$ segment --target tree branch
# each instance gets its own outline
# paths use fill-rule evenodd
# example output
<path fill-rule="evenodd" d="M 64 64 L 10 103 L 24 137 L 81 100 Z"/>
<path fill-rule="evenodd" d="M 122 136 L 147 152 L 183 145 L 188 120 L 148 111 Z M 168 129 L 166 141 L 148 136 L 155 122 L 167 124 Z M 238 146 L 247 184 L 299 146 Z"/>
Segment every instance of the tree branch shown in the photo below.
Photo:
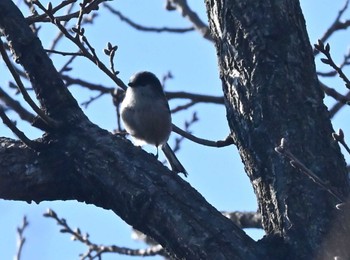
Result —
<path fill-rule="evenodd" d="M 15 257 L 14 256 L 14 260 L 20 260 L 21 258 L 23 247 L 26 240 L 26 239 L 23 234 L 24 234 L 25 229 L 28 227 L 29 223 L 27 220 L 26 216 L 24 216 L 23 219 L 22 225 L 17 228 L 18 237 L 17 244 L 17 253 Z"/>
<path fill-rule="evenodd" d="M 256 212 L 245 212 L 236 211 L 232 212 L 223 212 L 221 213 L 235 223 L 238 227 L 245 228 L 255 228 L 262 229 L 262 218 L 260 214 Z"/>
<path fill-rule="evenodd" d="M 182 16 L 186 18 L 193 24 L 195 28 L 206 40 L 213 41 L 212 37 L 211 36 L 210 31 L 208 27 L 199 17 L 195 12 L 191 10 L 187 3 L 187 0 L 168 0 L 169 3 L 181 13 Z"/>
<path fill-rule="evenodd" d="M 32 123 L 35 118 L 35 115 L 31 113 L 27 110 L 16 100 L 15 100 L 9 95 L 0 87 L 0 98 L 6 105 L 7 106 L 16 112 L 20 117 L 22 119 L 28 122 Z"/>
<path fill-rule="evenodd" d="M 67 233 L 72 235 L 72 240 L 79 241 L 84 244 L 88 247 L 88 251 L 84 254 L 80 254 L 81 256 L 81 260 L 88 259 L 99 259 L 105 253 L 116 253 L 124 255 L 135 256 L 152 256 L 161 254 L 166 255 L 162 246 L 158 244 L 150 247 L 146 249 L 134 249 L 122 247 L 114 245 L 109 246 L 101 245 L 92 242 L 89 237 L 90 237 L 88 233 L 84 234 L 81 232 L 79 228 L 73 229 L 68 225 L 67 221 L 63 218 L 59 218 L 56 212 L 50 209 L 43 215 L 46 217 L 54 219 L 61 228 L 60 231 L 62 233 Z"/>
<path fill-rule="evenodd" d="M 349 1 L 350 0 L 345 0 L 345 4 L 344 5 L 339 11 L 337 16 L 332 24 L 327 30 L 321 38 L 321 42 L 326 42 L 329 37 L 335 32 L 339 30 L 343 30 L 348 28 L 350 25 L 350 20 L 346 20 L 345 22 L 340 22 L 340 20 L 345 11 L 348 9 Z M 316 47 L 313 52 L 315 56 L 316 55 L 320 52 L 319 51 Z"/>
<path fill-rule="evenodd" d="M 9 43 L 11 50 L 14 54 L 14 59 L 23 66 L 26 72 L 27 73 L 43 109 L 46 113 L 55 120 L 60 121 L 63 110 L 67 114 L 71 114 L 71 109 L 74 109 L 75 113 L 82 115 L 81 109 L 79 113 L 79 106 L 75 100 L 64 85 L 63 82 L 58 73 L 52 65 L 52 62 L 44 51 L 38 38 L 34 35 L 20 11 L 14 6 L 9 4 L 8 1 L 0 1 L 0 26 Z"/>
<path fill-rule="evenodd" d="M 168 99 L 168 100 L 175 99 L 189 99 L 196 102 L 210 103 L 217 104 L 224 104 L 224 97 L 222 96 L 214 96 L 197 94 L 185 92 L 167 92 L 169 91 L 165 92 Z"/>
<path fill-rule="evenodd" d="M 140 31 L 153 32 L 160 33 L 164 32 L 175 33 L 184 33 L 194 31 L 194 27 L 184 28 L 176 28 L 162 27 L 156 28 L 158 27 L 148 27 L 138 24 L 134 22 L 130 19 L 128 18 L 119 11 L 115 9 L 108 4 L 105 3 L 104 6 L 105 7 L 113 14 L 117 16 L 121 21 L 125 22 L 133 28 Z"/>
<path fill-rule="evenodd" d="M 152 237 L 177 258 L 196 259 L 261 259 L 265 252 L 247 235 L 208 203 L 204 199 L 200 194 L 187 183 L 160 163 L 155 157 L 134 146 L 130 142 L 99 128 L 88 120 L 64 85 L 59 75 L 48 58 L 39 41 L 29 29 L 23 16 L 11 0 L 1 0 L 0 5 L 0 29 L 6 36 L 17 59 L 24 67 L 32 83 L 40 102 L 52 118 L 67 122 L 64 129 L 55 129 L 38 140 L 44 145 L 38 153 L 26 148 L 19 142 L 5 138 L 0 138 L 0 197 L 5 199 L 33 201 L 74 199 L 112 210 L 133 227 Z M 161 229 L 158 223 L 162 223 Z"/>

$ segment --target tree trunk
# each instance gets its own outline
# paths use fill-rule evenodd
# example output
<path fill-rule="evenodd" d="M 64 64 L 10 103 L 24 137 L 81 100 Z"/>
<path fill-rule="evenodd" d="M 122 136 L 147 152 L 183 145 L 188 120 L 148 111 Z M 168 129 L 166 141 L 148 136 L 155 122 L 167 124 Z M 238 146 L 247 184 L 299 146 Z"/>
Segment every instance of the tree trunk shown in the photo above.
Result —
<path fill-rule="evenodd" d="M 314 259 L 318 257 L 328 259 L 337 255 L 349 256 L 346 247 L 340 249 L 340 244 L 331 250 L 329 241 L 325 244 L 326 237 L 331 236 L 333 224 L 337 223 L 335 205 L 340 202 L 330 194 L 329 190 L 333 190 L 345 200 L 349 192 L 349 187 L 345 162 L 337 143 L 332 138 L 332 128 L 327 109 L 323 103 L 323 94 L 319 86 L 315 70 L 314 59 L 300 6 L 298 0 L 231 0 L 206 0 L 207 8 L 211 30 L 216 46 L 229 126 L 234 139 L 257 197 L 260 211 L 263 217 L 263 225 L 267 235 L 266 241 L 274 237 L 285 245 L 283 256 L 288 251 L 291 259 Z M 328 191 L 292 166 L 287 159 L 278 154 L 275 149 L 281 142 L 282 137 L 287 141 L 287 149 L 318 177 L 327 184 Z"/>

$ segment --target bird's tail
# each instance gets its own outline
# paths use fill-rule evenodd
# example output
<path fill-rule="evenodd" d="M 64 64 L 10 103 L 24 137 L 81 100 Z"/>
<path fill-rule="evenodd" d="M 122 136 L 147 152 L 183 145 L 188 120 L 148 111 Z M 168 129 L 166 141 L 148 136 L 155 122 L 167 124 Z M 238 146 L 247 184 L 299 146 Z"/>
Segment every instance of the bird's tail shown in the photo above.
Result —
<path fill-rule="evenodd" d="M 171 148 L 168 144 L 169 143 L 164 143 L 161 148 L 165 155 L 172 169 L 175 173 L 183 173 L 186 178 L 188 175 L 188 174 L 184 167 L 181 163 L 177 158 L 175 154 Z"/>

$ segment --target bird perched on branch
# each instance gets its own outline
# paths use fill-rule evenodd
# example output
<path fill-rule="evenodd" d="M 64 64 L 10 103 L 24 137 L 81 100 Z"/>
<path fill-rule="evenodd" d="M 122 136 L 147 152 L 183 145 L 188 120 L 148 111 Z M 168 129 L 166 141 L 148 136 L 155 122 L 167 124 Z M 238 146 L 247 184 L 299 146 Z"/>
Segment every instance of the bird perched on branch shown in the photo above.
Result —
<path fill-rule="evenodd" d="M 121 104 L 121 117 L 127 132 L 135 139 L 138 144 L 146 143 L 157 146 L 157 158 L 158 156 L 158 147 L 161 147 L 173 171 L 177 173 L 182 173 L 187 177 L 187 172 L 183 166 L 177 158 L 167 142 L 172 129 L 171 115 L 168 102 L 166 98 L 161 84 L 158 78 L 151 72 L 144 71 L 135 74 L 130 79 L 125 95 L 124 99 Z"/>

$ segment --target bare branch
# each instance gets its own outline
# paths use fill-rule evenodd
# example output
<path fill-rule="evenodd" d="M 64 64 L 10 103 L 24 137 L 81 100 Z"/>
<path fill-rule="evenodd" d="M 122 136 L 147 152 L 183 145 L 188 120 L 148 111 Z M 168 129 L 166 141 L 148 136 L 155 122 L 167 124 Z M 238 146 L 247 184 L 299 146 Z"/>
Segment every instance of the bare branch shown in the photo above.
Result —
<path fill-rule="evenodd" d="M 65 81 L 67 86 L 75 85 L 79 85 L 88 89 L 101 92 L 102 93 L 113 93 L 113 92 L 115 88 L 109 87 L 104 86 L 100 84 L 95 84 L 81 79 L 75 78 L 73 78 L 67 75 L 62 75 L 63 80 Z"/>
<path fill-rule="evenodd" d="M 49 50 L 54 50 L 56 46 L 61 39 L 63 39 L 64 34 L 60 31 L 59 30 L 57 35 L 53 40 L 50 47 L 49 46 Z M 66 12 L 66 14 L 68 14 L 72 13 L 74 6 L 75 2 L 73 2 L 68 8 Z M 63 25 L 64 26 L 66 26 L 68 22 L 69 21 L 65 21 Z M 63 3 L 62 1 L 61 5 Z"/>
<path fill-rule="evenodd" d="M 26 110 L 19 102 L 15 100 L 9 95 L 0 87 L 0 98 L 6 105 L 7 106 L 16 112 L 20 117 L 22 119 L 26 121 L 31 123 L 34 121 L 35 115 Z"/>
<path fill-rule="evenodd" d="M 334 139 L 338 142 L 343 145 L 343 146 L 350 155 L 350 149 L 346 142 L 345 143 L 344 132 L 341 130 L 343 129 L 339 129 L 338 135 L 337 133 L 333 133 L 333 135 L 332 135 Z"/>
<path fill-rule="evenodd" d="M 184 132 L 191 134 L 190 127 L 195 123 L 198 121 L 197 113 L 195 112 L 193 112 L 192 117 L 190 120 L 185 120 L 184 127 Z M 185 139 L 185 137 L 180 135 L 180 136 L 175 138 L 175 144 L 173 148 L 172 149 L 174 153 L 180 150 L 181 146 L 181 144 Z"/>
<path fill-rule="evenodd" d="M 39 15 L 34 15 L 27 18 L 28 23 L 31 24 L 38 22 L 52 22 L 50 17 L 45 13 L 44 14 L 37 16 Z M 89 5 L 83 10 L 84 14 L 88 14 L 92 11 L 98 9 L 100 4 L 109 0 L 92 0 Z M 72 19 L 72 18 L 76 18 L 80 16 L 80 11 L 76 12 L 61 16 L 57 16 L 55 19 L 60 22 L 63 21 L 68 21 Z M 77 2 L 79 0 L 69 0 L 65 1 L 62 1 L 58 6 L 54 7 L 51 9 L 52 13 L 53 14 L 70 4 Z M 39 1 L 35 0 L 33 0 L 34 4 L 35 4 Z"/>
<path fill-rule="evenodd" d="M 127 87 L 122 80 L 121 80 L 110 70 L 102 63 L 96 54 L 95 50 L 84 35 L 84 28 L 72 28 L 76 35 L 72 36 L 67 30 L 60 22 L 60 20 L 53 16 L 52 10 L 46 9 L 40 2 L 36 1 L 35 3 L 39 8 L 45 12 L 45 13 L 58 28 L 65 36 L 68 39 L 73 43 L 79 48 L 83 55 L 95 64 L 120 87 L 125 90 Z M 85 43 L 88 47 L 88 49 L 82 44 Z M 83 11 L 79 13 L 87 13 Z"/>
<path fill-rule="evenodd" d="M 197 94 L 185 92 L 167 92 L 169 91 L 165 92 L 165 93 L 168 99 L 168 100 L 181 98 L 182 99 L 189 99 L 198 103 L 200 102 L 205 103 L 221 104 L 220 105 L 224 104 L 224 97 L 220 96 L 214 96 Z"/>
<path fill-rule="evenodd" d="M 321 61 L 326 64 L 327 64 L 333 68 L 338 74 L 341 79 L 345 82 L 345 86 L 349 89 L 350 89 L 350 81 L 348 78 L 339 66 L 336 65 L 331 56 L 330 51 L 330 45 L 328 44 L 324 45 L 322 41 L 319 40 L 318 42 L 319 43 L 314 45 L 317 50 L 318 50 L 326 56 L 326 58 L 322 58 Z"/>
<path fill-rule="evenodd" d="M 125 16 L 119 11 L 115 9 L 108 4 L 105 3 L 104 6 L 105 7 L 112 13 L 118 17 L 119 17 L 121 21 L 125 22 L 129 25 L 135 29 L 140 31 L 153 32 L 160 33 L 164 32 L 177 33 L 184 33 L 194 31 L 194 27 L 184 28 L 176 28 L 162 27 L 158 28 L 154 27 L 148 27 L 138 24 L 134 22 L 130 19 Z"/>
<path fill-rule="evenodd" d="M 191 102 L 186 103 L 188 104 L 180 105 L 170 110 L 171 113 L 175 113 L 179 112 L 183 110 L 185 110 L 195 105 L 196 104 L 198 103 L 194 101 L 189 101 Z"/>
<path fill-rule="evenodd" d="M 86 108 L 93 102 L 98 99 L 105 94 L 103 93 L 99 93 L 98 95 L 94 97 L 90 97 L 90 99 L 81 103 L 82 106 Z"/>
<path fill-rule="evenodd" d="M 292 152 L 288 149 L 288 147 L 286 139 L 282 138 L 279 146 L 275 148 L 275 151 L 287 157 L 290 161 L 291 166 L 298 169 L 303 173 L 308 176 L 311 180 L 327 191 L 335 198 L 341 203 L 344 201 L 337 193 L 336 191 L 335 191 L 326 183 L 302 163 L 299 159 L 294 156 Z"/>
<path fill-rule="evenodd" d="M 44 50 L 48 53 L 58 54 L 64 56 L 84 56 L 84 54 L 80 52 L 69 52 L 54 50 L 50 49 L 46 49 Z"/>
<path fill-rule="evenodd" d="M 132 249 L 118 246 L 114 245 L 109 246 L 101 245 L 91 242 L 90 238 L 88 233 L 82 234 L 79 228 L 74 229 L 69 226 L 67 222 L 64 218 L 59 218 L 57 214 L 50 208 L 43 216 L 54 219 L 61 228 L 60 231 L 62 233 L 67 233 L 72 235 L 72 241 L 79 241 L 87 246 L 88 248 L 87 252 L 83 254 L 80 254 L 82 260 L 87 259 L 100 259 L 103 253 L 116 253 L 124 255 L 135 256 L 152 256 L 165 253 L 161 245 L 156 245 L 146 249 Z"/>
<path fill-rule="evenodd" d="M 350 26 L 350 20 L 346 20 L 345 22 L 340 22 L 340 20 L 345 11 L 348 9 L 349 4 L 349 0 L 346 0 L 344 5 L 343 8 L 340 9 L 336 18 L 332 24 L 327 30 L 323 36 L 320 39 L 321 42 L 326 42 L 329 37 L 335 32 L 339 30 L 343 30 L 346 29 Z M 319 51 L 316 47 L 314 50 L 314 54 L 315 56 L 319 53 L 320 49 Z"/>
<path fill-rule="evenodd" d="M 17 84 L 17 85 L 25 100 L 30 106 L 41 118 L 46 124 L 50 126 L 55 127 L 59 125 L 59 123 L 47 116 L 35 103 L 31 98 L 25 88 L 20 78 L 8 57 L 3 43 L 1 39 L 0 40 L 0 52 L 6 65 L 11 73 Z"/>
<path fill-rule="evenodd" d="M 320 81 L 319 80 L 320 85 L 323 90 L 327 95 L 332 97 L 336 100 L 344 104 L 348 104 L 346 103 L 350 101 L 350 99 L 349 98 L 341 94 L 334 89 L 327 86 L 323 83 Z"/>
<path fill-rule="evenodd" d="M 233 140 L 231 136 L 229 136 L 224 140 L 216 141 L 212 141 L 196 137 L 185 131 L 173 124 L 172 126 L 172 130 L 182 136 L 196 143 L 201 144 L 206 146 L 217 147 L 217 148 L 222 147 L 228 146 L 234 144 Z"/>
<path fill-rule="evenodd" d="M 19 227 L 17 229 L 18 238 L 17 243 L 17 253 L 15 257 L 13 258 L 16 260 L 20 260 L 21 258 L 23 247 L 26 240 L 26 239 L 23 234 L 24 234 L 25 229 L 28 227 L 29 223 L 27 220 L 26 216 L 24 216 L 23 219 L 22 225 Z"/>
<path fill-rule="evenodd" d="M 339 66 L 340 69 L 342 69 L 346 66 L 350 64 L 350 49 L 349 49 L 347 54 L 345 56 L 344 54 L 343 60 Z M 317 72 L 317 75 L 324 77 L 332 77 L 336 75 L 337 75 L 337 71 L 335 70 L 333 70 L 329 72 Z"/>
<path fill-rule="evenodd" d="M 21 141 L 29 147 L 35 150 L 38 148 L 39 144 L 29 139 L 23 132 L 18 129 L 15 125 L 7 116 L 2 107 L 0 107 L 0 117 L 5 125 L 18 137 Z"/>
<path fill-rule="evenodd" d="M 329 113 L 331 118 L 346 104 L 340 101 L 336 103 L 333 107 L 329 109 Z M 349 90 L 345 96 L 344 95 L 345 99 L 349 100 L 350 98 L 350 92 Z"/>
<path fill-rule="evenodd" d="M 194 26 L 197 31 L 206 39 L 210 41 L 213 41 L 208 27 L 199 17 L 195 12 L 191 10 L 187 3 L 187 0 L 168 0 L 169 3 L 181 13 L 181 15 L 189 20 Z"/>

